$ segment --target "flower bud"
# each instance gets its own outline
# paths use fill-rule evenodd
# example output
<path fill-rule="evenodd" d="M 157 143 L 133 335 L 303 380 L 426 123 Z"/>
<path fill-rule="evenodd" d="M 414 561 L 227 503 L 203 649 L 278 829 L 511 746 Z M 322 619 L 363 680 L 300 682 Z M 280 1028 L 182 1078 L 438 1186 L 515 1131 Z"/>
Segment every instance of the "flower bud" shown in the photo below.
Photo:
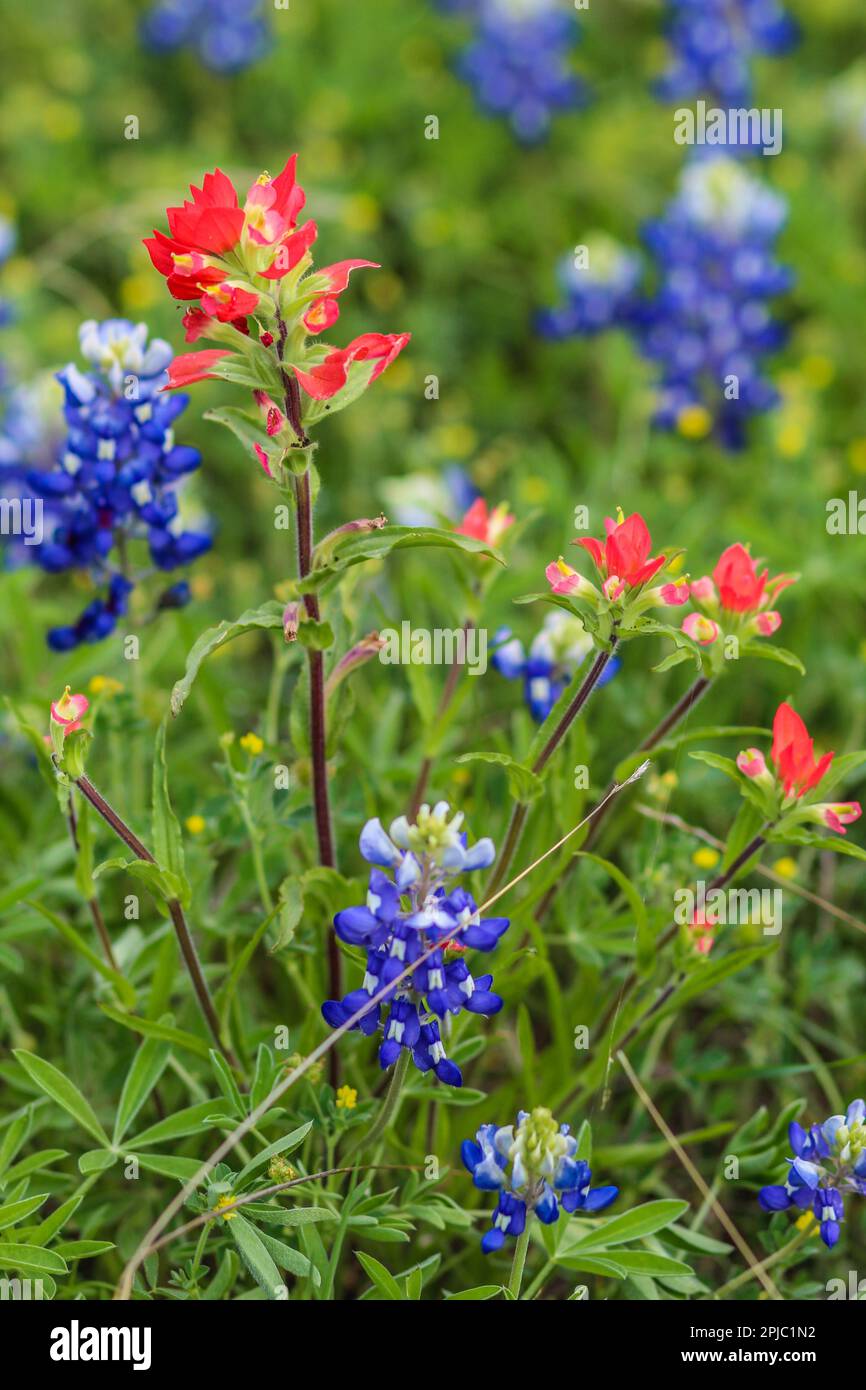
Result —
<path fill-rule="evenodd" d="M 684 619 L 682 625 L 682 631 L 688 636 L 701 645 L 711 645 L 718 639 L 720 630 L 716 622 L 697 612 L 692 612 Z"/>

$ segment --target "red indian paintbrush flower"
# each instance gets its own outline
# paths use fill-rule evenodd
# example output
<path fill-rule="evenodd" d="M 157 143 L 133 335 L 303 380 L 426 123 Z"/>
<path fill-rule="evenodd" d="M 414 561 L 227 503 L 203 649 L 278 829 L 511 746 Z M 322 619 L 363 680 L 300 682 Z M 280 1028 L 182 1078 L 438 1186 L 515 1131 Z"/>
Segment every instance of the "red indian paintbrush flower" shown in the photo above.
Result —
<path fill-rule="evenodd" d="M 275 178 L 263 173 L 251 186 L 242 202 L 229 176 L 219 169 L 205 175 L 182 206 L 167 209 L 168 234 L 158 230 L 144 244 L 173 297 L 191 303 L 183 318 L 187 343 L 207 335 L 224 346 L 178 356 L 170 366 L 167 390 L 213 376 L 268 391 L 275 399 L 289 401 L 286 412 L 290 427 L 286 447 L 306 442 L 306 427 L 353 400 L 388 368 L 409 340 L 410 334 L 365 333 L 342 348 L 329 347 L 318 338 L 339 319 L 339 299 L 355 269 L 379 267 L 366 259 L 348 259 L 315 271 L 310 250 L 318 236 L 315 221 L 299 222 L 306 196 L 296 179 L 296 155 Z M 298 386 L 310 400 L 305 404 L 298 396 Z"/>
<path fill-rule="evenodd" d="M 793 821 L 818 821 L 840 835 L 846 835 L 845 826 L 857 820 L 862 813 L 859 802 L 812 803 L 806 800 L 826 776 L 835 756 L 832 751 L 816 758 L 812 739 L 804 722 L 788 703 L 784 702 L 778 707 L 774 720 L 771 756 L 773 767 L 772 774 L 760 750 L 753 748 L 742 751 L 736 760 L 738 769 L 752 781 L 770 791 L 775 787 L 781 793 L 783 809 L 804 800 L 803 808 L 794 810 Z"/>
<path fill-rule="evenodd" d="M 611 517 L 605 520 L 606 538 L 602 541 L 592 538 L 578 539 L 576 543 L 588 551 L 602 580 L 605 597 L 615 600 L 626 591 L 648 582 L 666 563 L 665 555 L 650 557 L 651 537 L 643 517 L 634 512 L 628 518 L 615 522 Z"/>
<path fill-rule="evenodd" d="M 831 764 L 835 755 L 830 751 L 816 761 L 813 742 L 803 721 L 789 704 L 783 703 L 778 707 L 773 724 L 772 760 L 786 796 L 801 797 L 818 785 Z"/>
<path fill-rule="evenodd" d="M 490 511 L 485 498 L 478 497 L 470 506 L 459 525 L 455 528 L 456 533 L 470 537 L 495 546 L 506 532 L 515 522 L 515 517 L 508 512 L 508 503 L 500 503 Z"/>

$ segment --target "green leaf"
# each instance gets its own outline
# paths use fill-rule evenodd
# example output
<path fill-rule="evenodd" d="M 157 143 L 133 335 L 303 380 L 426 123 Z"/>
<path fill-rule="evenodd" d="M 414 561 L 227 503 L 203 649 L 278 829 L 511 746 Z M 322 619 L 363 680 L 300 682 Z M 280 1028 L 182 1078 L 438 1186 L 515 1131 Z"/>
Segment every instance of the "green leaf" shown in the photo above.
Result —
<path fill-rule="evenodd" d="M 78 1161 L 79 1171 L 84 1174 L 96 1173 L 105 1171 L 117 1162 L 119 1155 L 107 1147 L 85 1152 L 79 1156 Z"/>
<path fill-rule="evenodd" d="M 306 1137 L 312 1127 L 313 1121 L 309 1122 L 295 1129 L 285 1136 L 274 1141 L 247 1163 L 234 1180 L 234 1188 L 239 1191 L 258 1168 L 268 1163 L 272 1157 L 292 1151 L 300 1145 Z"/>
<path fill-rule="evenodd" d="M 104 1147 L 110 1147 L 109 1139 L 90 1104 L 74 1084 L 55 1066 L 29 1051 L 19 1049 L 12 1052 L 16 1059 L 36 1085 L 67 1112 Z"/>
<path fill-rule="evenodd" d="M 280 1268 L 301 1278 L 311 1278 L 316 1287 L 321 1284 L 321 1277 L 307 1256 L 293 1249 L 265 1232 L 258 1230 L 257 1235 L 265 1248 Z"/>
<path fill-rule="evenodd" d="M 144 1040 L 136 1053 L 123 1086 L 116 1116 L 112 1143 L 118 1145 L 141 1108 L 156 1085 L 166 1066 L 170 1055 L 170 1043 L 154 1038 Z"/>
<path fill-rule="evenodd" d="M 754 657 L 795 669 L 802 675 L 806 675 L 806 669 L 799 657 L 788 650 L 771 643 L 754 640 L 748 640 L 740 645 L 740 655 Z"/>
<path fill-rule="evenodd" d="M 138 1015 L 124 1013 L 105 1005 L 99 1005 L 100 1009 L 106 1016 L 125 1028 L 149 1038 L 156 1038 L 183 1048 L 207 1061 L 209 1052 L 208 1043 L 192 1034 L 160 1021 L 151 1020 Z"/>
<path fill-rule="evenodd" d="M 267 434 L 266 426 L 260 417 L 237 407 L 229 406 L 210 410 L 203 412 L 203 419 L 223 425 L 231 431 L 244 447 L 249 455 L 253 455 L 253 448 L 256 443 L 267 450 L 273 448 L 273 442 Z"/>
<path fill-rule="evenodd" d="M 771 842 L 785 844 L 794 844 L 814 847 L 822 851 L 829 851 L 862 860 L 866 859 L 866 851 L 851 840 L 835 834 L 823 834 L 817 831 L 811 831 L 795 825 L 787 828 L 783 820 L 768 837 Z"/>
<path fill-rule="evenodd" d="M 146 1154 L 132 1154 L 143 1169 L 157 1173 L 162 1176 L 173 1178 L 185 1183 L 195 1176 L 202 1166 L 200 1160 L 179 1156 L 148 1153 Z"/>
<path fill-rule="evenodd" d="M 298 640 L 302 646 L 310 650 L 323 651 L 334 645 L 335 637 L 333 630 L 328 622 L 319 622 L 308 620 L 300 623 L 298 630 Z"/>
<path fill-rule="evenodd" d="M 326 1208 L 314 1207 L 303 1207 L 284 1208 L 277 1206 L 269 1206 L 262 1203 L 251 1203 L 245 1208 L 250 1215 L 274 1225 L 297 1227 L 338 1220 L 336 1213 Z"/>
<path fill-rule="evenodd" d="M 181 899 L 186 906 L 190 895 L 185 873 L 183 842 L 179 823 L 171 805 L 168 784 L 168 775 L 165 750 L 167 721 L 165 718 L 156 732 L 152 780 L 152 829 L 154 857 L 160 868 L 185 887 Z"/>
<path fill-rule="evenodd" d="M 616 1260 L 628 1273 L 654 1277 L 692 1277 L 695 1271 L 687 1264 L 667 1256 L 644 1250 L 617 1251 Z"/>
<path fill-rule="evenodd" d="M 46 1168 L 69 1156 L 67 1151 L 56 1149 L 49 1149 L 35 1152 L 23 1160 L 9 1168 L 5 1176 L 5 1186 L 12 1186 L 23 1178 L 41 1169 Z"/>
<path fill-rule="evenodd" d="M 75 1260 L 92 1257 L 117 1248 L 112 1242 L 99 1240 L 75 1240 L 59 1243 L 55 1248 L 57 1254 L 68 1260 Z"/>
<path fill-rule="evenodd" d="M 149 1127 L 128 1141 L 129 1147 L 134 1151 L 152 1144 L 162 1143 L 201 1132 L 207 1126 L 206 1121 L 224 1107 L 225 1103 L 221 1100 L 207 1100 L 183 1109 Z"/>
<path fill-rule="evenodd" d="M 212 1047 L 209 1051 L 209 1060 L 220 1088 L 229 1106 L 238 1118 L 243 1118 L 247 1112 L 237 1084 L 231 1069 L 226 1060 Z"/>
<path fill-rule="evenodd" d="M 60 916 L 35 899 L 28 899 L 26 904 L 53 925 L 61 936 L 74 951 L 87 961 L 91 968 L 112 985 L 122 1003 L 128 1007 L 134 1007 L 136 1000 L 136 992 L 130 983 L 116 970 L 112 968 L 92 949 L 81 935 Z"/>
<path fill-rule="evenodd" d="M 2 1242 L 0 1246 L 0 1268 L 12 1269 L 25 1273 L 68 1274 L 68 1267 L 64 1259 L 53 1251 L 35 1245 Z"/>
<path fill-rule="evenodd" d="M 592 1249 L 601 1250 L 650 1235 L 679 1219 L 689 1208 L 688 1202 L 674 1199 L 662 1199 L 645 1203 L 638 1207 L 614 1217 L 598 1226 L 568 1247 L 567 1253 Z"/>
<path fill-rule="evenodd" d="M 585 1254 L 587 1255 L 561 1256 L 557 1257 L 558 1264 L 575 1271 L 622 1279 L 626 1278 L 626 1269 L 615 1259 L 610 1259 L 600 1256 Z"/>
<path fill-rule="evenodd" d="M 537 798 L 543 792 L 543 783 L 540 777 L 529 768 L 507 754 L 495 752 L 470 752 L 459 756 L 454 760 L 459 763 L 481 762 L 504 766 L 507 772 L 509 791 L 510 796 L 521 803 L 528 804 Z"/>
<path fill-rule="evenodd" d="M 75 877 L 76 887 L 84 900 L 89 901 L 94 895 L 93 877 L 92 877 L 94 861 L 93 848 L 93 813 L 89 802 L 81 797 L 78 802 L 78 810 L 76 828 L 77 850 Z"/>
<path fill-rule="evenodd" d="M 126 872 L 143 881 L 158 903 L 167 903 L 173 899 L 178 899 L 186 903 L 188 899 L 188 889 L 185 882 L 157 864 L 141 859 L 125 859 L 122 855 L 101 862 L 94 870 L 93 877 L 98 878 L 109 872 Z"/>
<path fill-rule="evenodd" d="M 242 1261 L 256 1282 L 264 1291 L 270 1300 L 278 1300 L 282 1294 L 283 1283 L 276 1265 L 257 1231 L 243 1216 L 236 1211 L 225 1224 L 236 1245 Z"/>
<path fill-rule="evenodd" d="M 15 1224 L 38 1209 L 47 1200 L 48 1194 L 44 1193 L 40 1195 L 23 1199 L 0 1206 L 0 1229 L 4 1229 Z"/>
<path fill-rule="evenodd" d="M 386 526 L 374 531 L 347 533 L 346 538 L 333 549 L 325 564 L 317 566 L 307 578 L 296 585 L 300 593 L 312 592 L 340 576 L 348 569 L 358 564 L 385 558 L 392 552 L 400 549 L 425 547 L 442 548 L 469 555 L 487 557 L 504 565 L 503 557 L 496 549 L 479 540 L 444 529 L 431 527 Z"/>
<path fill-rule="evenodd" d="M 502 1292 L 502 1285 L 489 1284 L 476 1286 L 453 1294 L 445 1293 L 445 1301 L 485 1301 L 495 1297 Z"/>
<path fill-rule="evenodd" d="M 377 1290 L 386 1301 L 406 1301 L 405 1296 L 393 1275 L 377 1260 L 372 1256 L 356 1250 L 354 1253 Z"/>
<path fill-rule="evenodd" d="M 624 872 L 613 863 L 587 851 L 576 851 L 576 857 L 587 858 L 602 868 L 613 880 L 621 890 L 627 900 L 634 919 L 637 941 L 637 962 L 639 970 L 646 971 L 654 960 L 655 938 L 650 928 L 648 913 L 639 892 Z"/>
<path fill-rule="evenodd" d="M 282 616 L 284 605 L 278 601 L 270 600 L 257 609 L 247 610 L 236 620 L 224 620 L 217 626 L 206 630 L 195 643 L 188 654 L 184 676 L 174 686 L 171 694 L 170 707 L 172 715 L 176 717 L 181 711 L 203 663 L 212 653 L 220 649 L 235 638 L 256 630 L 283 630 Z"/>

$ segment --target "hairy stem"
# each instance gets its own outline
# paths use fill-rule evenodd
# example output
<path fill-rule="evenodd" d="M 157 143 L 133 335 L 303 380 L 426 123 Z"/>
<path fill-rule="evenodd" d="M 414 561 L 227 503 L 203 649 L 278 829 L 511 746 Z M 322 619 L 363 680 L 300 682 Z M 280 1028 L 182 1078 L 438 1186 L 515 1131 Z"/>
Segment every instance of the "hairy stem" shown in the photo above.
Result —
<path fill-rule="evenodd" d="M 337 868 L 330 812 L 327 765 L 324 681 L 324 663 L 322 651 L 308 648 L 308 660 L 310 687 L 310 733 L 314 810 L 320 865 Z M 297 517 L 297 552 L 299 578 L 306 578 L 312 567 L 313 529 L 310 475 L 308 471 L 294 479 Z M 338 1000 L 342 993 L 342 961 L 336 936 L 332 928 L 328 937 L 329 996 Z M 319 598 L 312 592 L 304 597 L 306 611 L 312 621 L 320 622 Z M 331 1063 L 333 1081 L 336 1062 L 332 1056 Z"/>
<path fill-rule="evenodd" d="M 508 1290 L 514 1299 L 519 1299 L 529 1242 L 532 1217 L 531 1213 L 527 1212 L 524 1230 L 517 1239 L 514 1252 L 508 1286 Z"/>
<path fill-rule="evenodd" d="M 542 771 L 562 742 L 574 721 L 583 709 L 615 651 L 619 639 L 614 635 L 608 650 L 599 651 L 591 666 L 567 708 L 532 764 L 532 772 L 537 774 Z M 492 897 L 505 881 L 520 841 L 530 808 L 527 803 L 515 803 L 499 858 L 485 892 L 486 897 Z"/>
<path fill-rule="evenodd" d="M 221 1039 L 219 1021 L 185 917 L 181 903 L 175 898 L 166 903 L 203 1017 L 217 1046 L 231 1066 L 237 1069 L 237 1060 Z M 93 807 L 137 858 L 156 864 L 153 855 L 96 789 L 85 775 L 76 780 L 77 787 Z"/>
<path fill-rule="evenodd" d="M 95 894 L 88 899 L 88 907 L 108 965 L 114 970 L 119 972 L 119 967 L 116 960 L 97 896 Z M 73 846 L 77 857 L 80 848 L 79 843 L 77 821 L 73 798 L 74 794 L 70 788 L 70 793 L 67 817 L 67 822 Z"/>

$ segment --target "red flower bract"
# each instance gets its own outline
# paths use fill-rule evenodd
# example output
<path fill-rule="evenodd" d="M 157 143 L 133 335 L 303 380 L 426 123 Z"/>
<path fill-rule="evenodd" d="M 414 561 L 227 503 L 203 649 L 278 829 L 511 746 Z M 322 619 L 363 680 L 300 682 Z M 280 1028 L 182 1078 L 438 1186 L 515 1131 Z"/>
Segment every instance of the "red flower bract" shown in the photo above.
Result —
<path fill-rule="evenodd" d="M 738 542 L 728 547 L 721 555 L 713 572 L 713 578 L 718 588 L 721 605 L 727 611 L 737 613 L 753 613 L 767 606 L 781 590 L 794 582 L 794 576 L 780 575 L 769 581 L 767 568 L 758 573 L 757 566 L 747 548 Z"/>
<path fill-rule="evenodd" d="M 650 580 L 665 564 L 664 555 L 650 558 L 651 536 L 644 520 L 640 514 L 634 513 L 618 524 L 610 518 L 606 518 L 606 538 L 604 542 L 591 538 L 578 539 L 578 543 L 590 553 L 600 575 L 605 579 L 616 577 L 630 587 L 635 587 Z"/>
<path fill-rule="evenodd" d="M 396 358 L 410 339 L 411 334 L 388 334 L 368 333 L 356 338 L 345 349 L 335 349 L 328 353 L 323 362 L 307 371 L 294 367 L 297 378 L 304 391 L 315 400 L 331 399 L 346 383 L 349 368 L 353 363 L 376 359 L 376 364 L 369 378 L 369 384 L 376 380 Z"/>
<path fill-rule="evenodd" d="M 783 702 L 777 709 L 773 726 L 772 759 L 778 776 L 782 782 L 786 796 L 794 794 L 799 798 L 818 785 L 827 771 L 835 755 L 831 752 L 824 754 L 819 760 L 815 760 L 813 742 L 803 721 L 789 704 Z"/>
<path fill-rule="evenodd" d="M 168 367 L 168 381 L 163 390 L 175 389 L 215 375 L 210 369 L 218 361 L 224 357 L 233 355 L 226 349 L 207 349 L 202 351 L 177 355 Z"/>

